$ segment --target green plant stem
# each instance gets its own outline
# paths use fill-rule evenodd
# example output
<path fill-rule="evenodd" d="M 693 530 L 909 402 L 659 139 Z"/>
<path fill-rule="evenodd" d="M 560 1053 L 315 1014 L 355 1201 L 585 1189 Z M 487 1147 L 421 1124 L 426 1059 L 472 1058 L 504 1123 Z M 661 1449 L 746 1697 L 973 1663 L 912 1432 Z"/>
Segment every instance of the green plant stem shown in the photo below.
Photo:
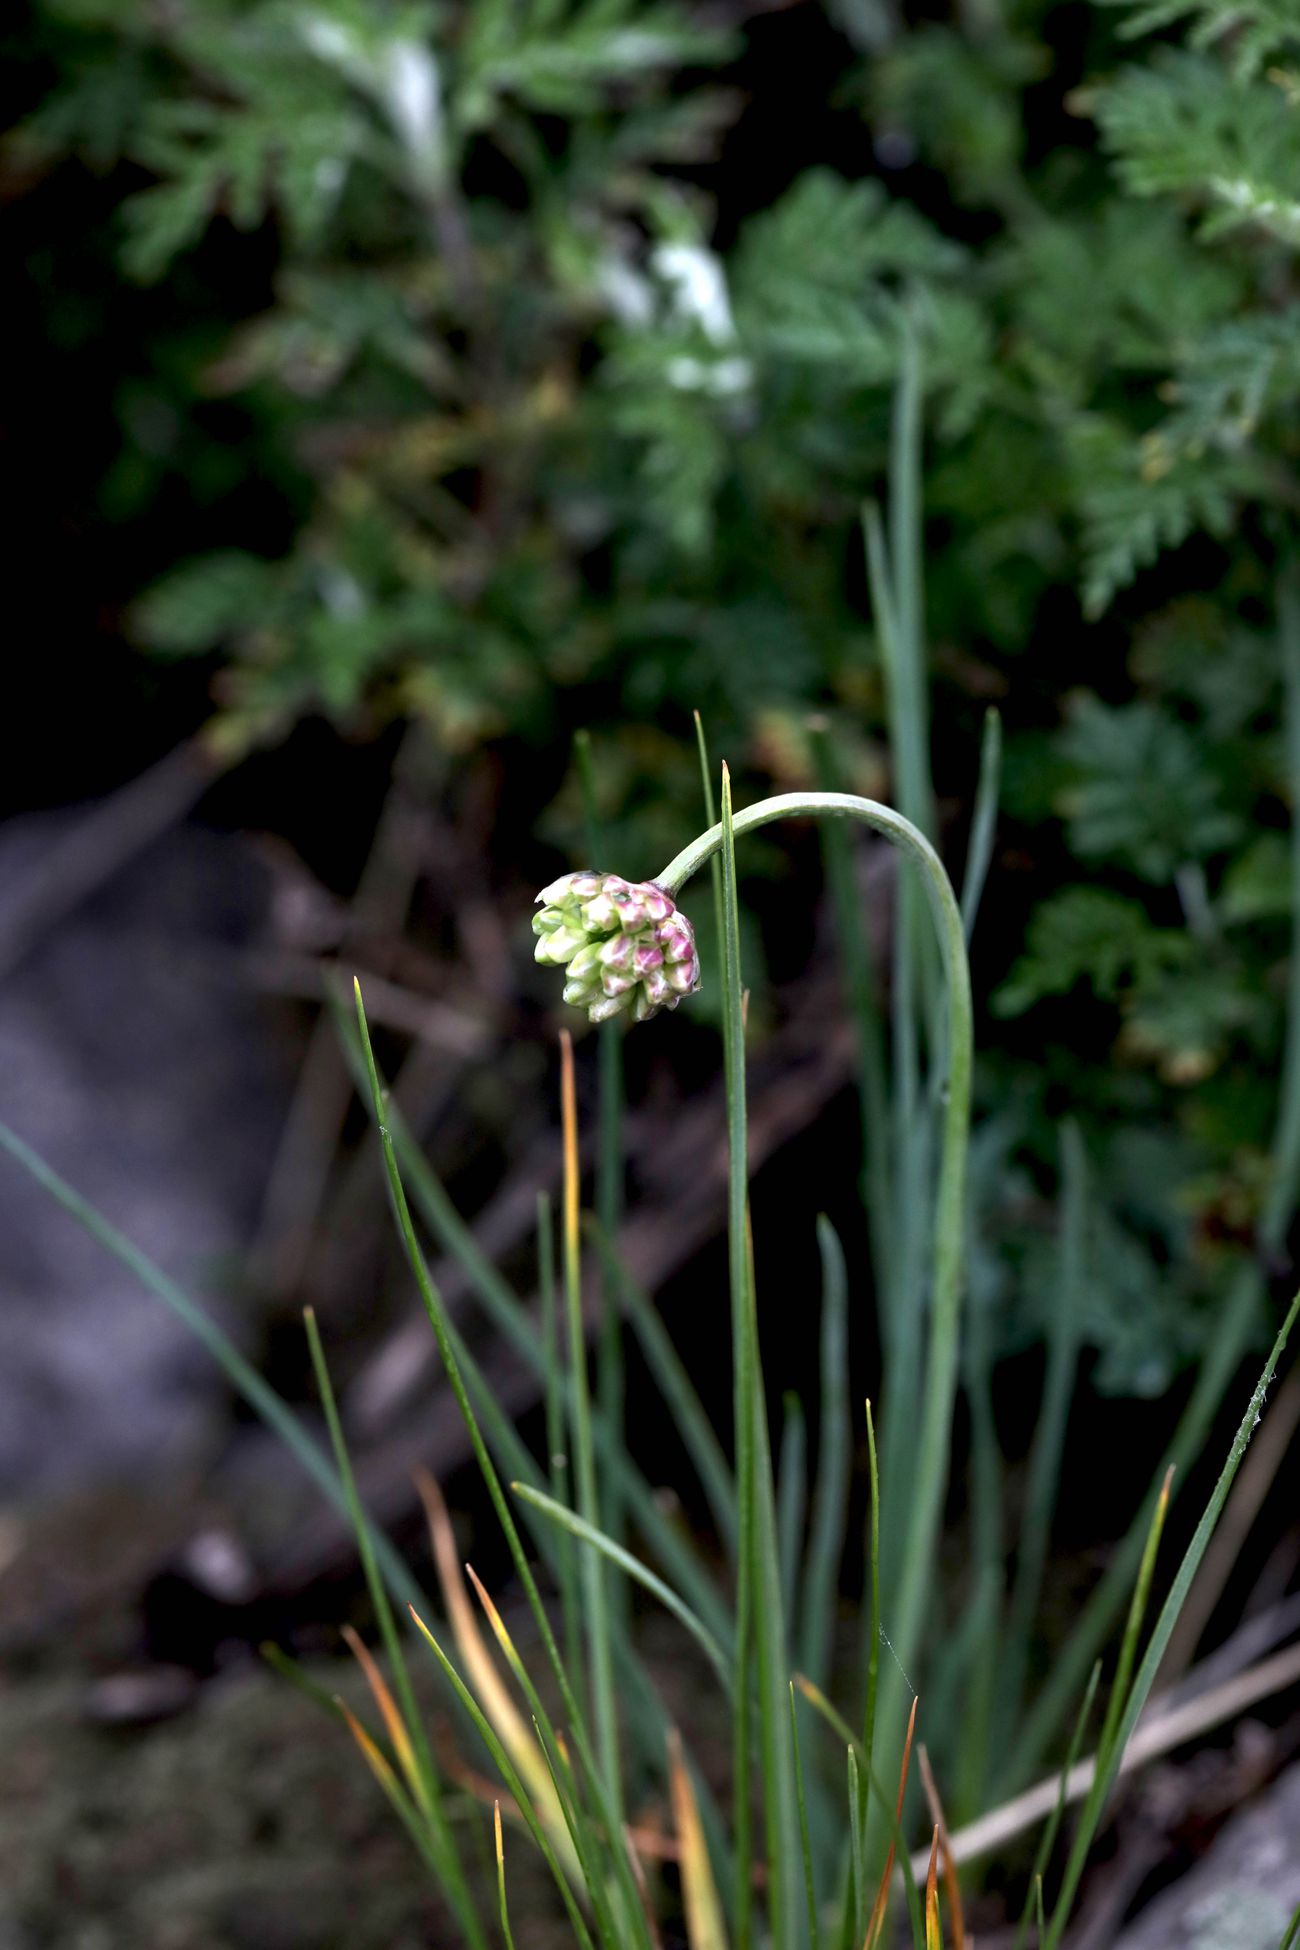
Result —
<path fill-rule="evenodd" d="M 894 1507 L 911 1509 L 916 1454 L 913 1433 L 914 1404 L 920 1391 L 923 1360 L 922 1322 L 917 1301 L 924 1287 L 926 1242 L 922 1219 L 927 1206 L 929 1133 L 921 1099 L 918 989 L 927 997 L 933 987 L 920 934 L 917 889 L 912 876 L 901 865 L 896 878 L 892 936 L 891 1016 L 893 1088 L 889 1134 L 895 1184 L 891 1230 L 893 1237 L 880 1294 L 889 1393 L 883 1428 L 883 1477 Z M 896 571 L 878 507 L 871 503 L 864 511 L 864 537 L 869 583 L 885 678 L 892 755 L 900 810 L 919 831 L 927 832 L 931 796 L 925 739 L 917 736 L 918 712 L 925 708 L 915 610 L 904 620 Z M 902 1532 L 893 1532 L 886 1542 L 886 1584 L 892 1589 L 898 1583 Z M 912 443 L 898 443 L 902 400 L 896 395 L 894 423 L 897 465 L 906 469 L 913 460 Z M 917 506 L 914 494 L 898 489 L 893 498 L 892 517 Z"/>
<path fill-rule="evenodd" d="M 847 1275 L 841 1242 L 825 1214 L 817 1219 L 817 1236 L 822 1269 L 821 1369 L 819 1451 L 800 1615 L 799 1662 L 802 1669 L 817 1685 L 825 1685 L 829 1672 L 834 1622 L 837 1571 L 843 1551 L 849 1485 L 851 1432 L 847 1327 Z"/>
<path fill-rule="evenodd" d="M 579 1164 L 575 1080 L 571 1039 L 566 1031 L 561 1034 L 564 1144 L 563 1219 L 561 1242 L 570 1370 L 571 1435 L 577 1508 L 587 1525 L 599 1531 L 600 1520 L 582 1302 Z M 605 1785 L 621 1827 L 623 1804 L 606 1566 L 597 1554 L 584 1552 L 579 1565 L 593 1719 Z"/>
<path fill-rule="evenodd" d="M 850 834 L 838 821 L 831 820 L 823 827 L 822 846 L 847 997 L 852 1017 L 858 1052 L 863 1194 L 868 1214 L 872 1260 L 878 1293 L 886 1294 L 894 1268 L 893 1235 L 894 1231 L 893 1166 L 889 1129 L 888 1071 L 879 998 L 873 976 L 870 946 L 859 894 Z M 840 784 L 834 753 L 825 729 L 817 729 L 812 740 L 822 789 L 838 791 Z"/>
<path fill-rule="evenodd" d="M 737 1699 L 736 1782 L 737 1812 L 747 1823 L 751 1753 L 747 1700 L 750 1647 L 757 1677 L 759 1758 L 768 1862 L 767 1905 L 772 1950 L 791 1950 L 798 1925 L 799 1842 L 794 1827 L 793 1759 L 785 1698 L 787 1652 L 778 1558 L 771 1457 L 759 1341 L 748 1193 L 748 1160 L 744 1044 L 744 998 L 740 960 L 739 921 L 730 778 L 723 765 L 719 838 L 723 872 L 724 1040 L 727 1095 L 729 1268 L 734 1359 L 739 1548 L 737 1591 Z M 749 1883 L 748 1851 L 737 1860 L 737 1905 L 749 1928 L 748 1897 L 740 1895 L 739 1882 Z"/>
<path fill-rule="evenodd" d="M 539 1192 L 537 1202 L 537 1249 L 542 1351 L 545 1368 L 544 1399 L 547 1475 L 555 1501 L 571 1505 L 572 1494 L 567 1442 L 564 1379 L 559 1337 L 553 1213 L 549 1196 Z M 566 1662 L 572 1672 L 580 1668 L 580 1627 L 575 1555 L 568 1535 L 557 1535 L 557 1579 L 560 1588 Z"/>
<path fill-rule="evenodd" d="M 615 1245 L 624 1210 L 624 1105 L 623 1022 L 613 1021 L 600 1026 L 598 1037 L 598 1096 L 595 1207 L 597 1219 L 607 1238 Z M 597 1359 L 597 1397 L 607 1426 L 619 1429 L 623 1425 L 625 1380 L 621 1315 L 616 1286 L 608 1267 L 602 1271 L 602 1307 Z M 605 836 L 599 808 L 596 774 L 590 735 L 585 730 L 578 733 L 575 742 L 589 859 L 596 865 L 605 857 Z M 619 1539 L 623 1534 L 623 1515 L 615 1483 L 602 1483 L 601 1521 L 608 1534 Z"/>
<path fill-rule="evenodd" d="M 951 1422 L 957 1384 L 973 1034 L 969 973 L 962 916 L 952 886 L 935 850 L 915 825 L 893 809 L 856 795 L 810 791 L 773 796 L 743 810 L 732 821 L 736 838 L 786 817 L 843 817 L 857 819 L 889 840 L 919 866 L 937 934 L 946 980 L 946 1050 L 948 1066 L 933 1237 L 933 1280 L 930 1343 L 917 1441 L 918 1461 L 913 1498 L 908 1505 L 908 1532 L 892 1637 L 901 1666 L 912 1672 L 918 1656 L 925 1605 L 929 1596 L 948 1470 Z M 673 859 L 657 879 L 673 895 L 724 845 L 721 823 L 700 836 Z"/>

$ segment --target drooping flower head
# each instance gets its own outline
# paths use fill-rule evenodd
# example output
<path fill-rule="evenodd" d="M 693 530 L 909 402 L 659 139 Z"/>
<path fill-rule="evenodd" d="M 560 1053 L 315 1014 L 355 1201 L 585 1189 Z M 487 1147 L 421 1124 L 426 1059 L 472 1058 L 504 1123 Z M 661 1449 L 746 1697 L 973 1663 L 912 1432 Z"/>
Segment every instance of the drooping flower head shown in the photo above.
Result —
<path fill-rule="evenodd" d="M 537 938 L 535 960 L 566 968 L 565 1002 L 586 1009 L 592 1022 L 601 1022 L 630 1007 L 635 1021 L 645 1021 L 662 1007 L 675 1008 L 680 1000 L 701 987 L 693 927 L 677 907 L 672 896 L 654 882 L 631 883 L 616 875 L 584 870 L 564 875 L 540 891 L 533 927 Z"/>

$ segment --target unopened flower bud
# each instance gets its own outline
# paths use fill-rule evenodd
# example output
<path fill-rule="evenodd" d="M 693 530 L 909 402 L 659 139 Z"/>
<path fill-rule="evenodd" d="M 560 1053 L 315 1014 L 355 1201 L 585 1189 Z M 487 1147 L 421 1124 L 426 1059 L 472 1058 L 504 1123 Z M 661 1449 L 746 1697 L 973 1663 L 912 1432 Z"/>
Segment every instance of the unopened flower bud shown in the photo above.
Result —
<path fill-rule="evenodd" d="M 655 883 L 631 883 L 618 876 L 586 870 L 566 875 L 546 886 L 538 896 L 540 910 L 533 918 L 537 962 L 565 968 L 564 1001 L 585 1009 L 593 1022 L 604 1021 L 627 1008 L 641 1022 L 663 1007 L 671 1008 L 701 986 L 692 924 L 677 909 L 673 897 Z"/>

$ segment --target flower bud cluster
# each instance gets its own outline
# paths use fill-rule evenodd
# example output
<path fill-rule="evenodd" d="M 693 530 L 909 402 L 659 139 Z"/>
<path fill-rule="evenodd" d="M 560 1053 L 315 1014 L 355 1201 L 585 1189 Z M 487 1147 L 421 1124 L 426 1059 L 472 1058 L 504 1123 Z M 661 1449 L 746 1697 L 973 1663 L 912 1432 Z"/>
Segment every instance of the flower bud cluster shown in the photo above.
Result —
<path fill-rule="evenodd" d="M 586 1009 L 592 1022 L 602 1022 L 628 1008 L 637 1022 L 646 1020 L 662 1007 L 675 1008 L 680 1000 L 700 988 L 699 966 L 692 926 L 666 891 L 654 883 L 630 883 L 616 875 L 583 870 L 562 876 L 539 893 L 540 910 L 533 918 L 537 962 L 566 968 L 565 1002 Z"/>

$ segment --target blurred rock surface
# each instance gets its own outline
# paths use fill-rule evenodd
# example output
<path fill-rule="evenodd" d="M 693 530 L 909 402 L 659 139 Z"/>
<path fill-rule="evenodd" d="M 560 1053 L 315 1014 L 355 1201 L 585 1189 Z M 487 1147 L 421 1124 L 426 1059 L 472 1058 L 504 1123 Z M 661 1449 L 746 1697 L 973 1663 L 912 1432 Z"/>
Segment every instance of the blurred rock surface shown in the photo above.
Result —
<path fill-rule="evenodd" d="M 36 942 L 0 986 L 0 1115 L 141 1248 L 213 1307 L 236 1338 L 245 1338 L 233 1293 L 239 1257 L 254 1217 L 289 1083 L 267 1002 L 205 972 L 205 960 L 254 934 L 267 897 L 264 871 L 249 842 L 186 823 L 173 829 Z M 104 1477 L 143 1477 L 201 1457 L 224 1398 L 224 1383 L 207 1355 L 160 1303 L 6 1159 L 0 1161 L 0 1286 L 6 1357 L 0 1368 L 0 1500 L 79 1489 Z M 44 814 L 11 823 L 0 835 L 0 901 L 48 851 L 71 815 Z"/>
<path fill-rule="evenodd" d="M 1202 1862 L 1151 1905 L 1115 1945 L 1114 1950 L 1276 1950 L 1300 1901 L 1300 1766 L 1292 1766 L 1272 1787 L 1227 1824 Z"/>

